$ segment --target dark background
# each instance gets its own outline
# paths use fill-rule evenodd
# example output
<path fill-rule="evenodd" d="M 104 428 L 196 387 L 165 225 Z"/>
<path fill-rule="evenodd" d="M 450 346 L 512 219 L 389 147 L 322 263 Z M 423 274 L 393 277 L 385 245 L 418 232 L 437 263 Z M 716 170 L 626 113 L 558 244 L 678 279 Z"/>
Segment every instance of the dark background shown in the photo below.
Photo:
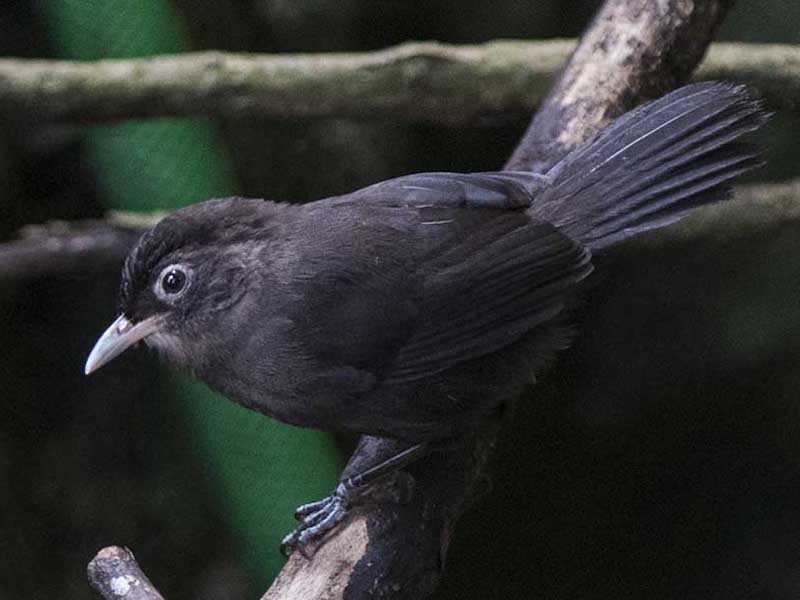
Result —
<path fill-rule="evenodd" d="M 464 518 L 457 532 L 440 598 L 796 598 L 800 592 L 800 340 L 800 225 L 787 223 L 741 235 L 671 243 L 662 235 L 625 246 L 587 299 L 582 338 L 520 406 L 501 443 L 493 490 Z M 59 277 L 4 282 L 0 295 L 0 598 L 89 598 L 83 568 L 101 546 L 128 545 L 167 598 L 257 598 L 281 564 L 276 543 L 292 525 L 291 508 L 322 494 L 333 483 L 342 460 L 339 440 L 273 423 L 214 398 L 203 387 L 162 371 L 153 355 L 132 352 L 91 378 L 82 377 L 82 364 L 95 338 L 113 317 L 118 271 L 87 266 Z M 23 224 L 98 216 L 110 207 L 137 210 L 172 208 L 214 195 L 237 194 L 300 201 L 338 193 L 393 176 L 422 170 L 488 170 L 502 165 L 526 126 L 528 117 L 510 116 L 459 128 L 331 119 L 312 122 L 165 120 L 98 126 L 53 126 L 0 116 L 0 235 L 7 240 Z M 86 0 L 10 1 L 0 10 L 0 53 L 10 56 L 88 59 L 207 49 L 274 52 L 370 50 L 413 39 L 473 43 L 499 38 L 543 38 L 577 36 L 597 5 L 583 0 L 403 1 L 359 0 L 144 0 L 137 2 Z M 770 0 L 739 3 L 722 29 L 722 40 L 800 43 L 800 4 Z M 750 179 L 780 181 L 798 176 L 798 118 L 779 114 L 761 138 L 771 164 Z"/>

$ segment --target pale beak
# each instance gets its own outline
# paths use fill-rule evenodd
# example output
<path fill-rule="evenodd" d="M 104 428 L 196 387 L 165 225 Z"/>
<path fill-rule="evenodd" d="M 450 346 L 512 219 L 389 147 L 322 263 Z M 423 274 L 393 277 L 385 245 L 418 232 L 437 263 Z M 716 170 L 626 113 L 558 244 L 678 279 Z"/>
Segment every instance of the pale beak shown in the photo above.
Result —
<path fill-rule="evenodd" d="M 150 317 L 134 325 L 128 319 L 125 315 L 121 315 L 114 321 L 100 337 L 94 346 L 85 364 L 85 374 L 90 374 L 122 353 L 128 348 L 156 331 L 162 322 L 162 315 Z"/>

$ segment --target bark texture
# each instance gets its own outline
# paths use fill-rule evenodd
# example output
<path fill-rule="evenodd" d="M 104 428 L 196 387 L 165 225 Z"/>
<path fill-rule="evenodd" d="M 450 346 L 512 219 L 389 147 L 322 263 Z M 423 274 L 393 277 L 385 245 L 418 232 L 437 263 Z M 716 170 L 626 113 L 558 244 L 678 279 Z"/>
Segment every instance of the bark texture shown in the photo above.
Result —
<path fill-rule="evenodd" d="M 87 62 L 0 59 L 0 110 L 15 116 L 65 122 L 90 122 L 137 118 L 204 115 L 233 119 L 266 117 L 278 119 L 340 117 L 459 125 L 480 120 L 484 116 L 513 113 L 528 114 L 544 100 L 559 70 L 575 48 L 575 40 L 497 41 L 475 46 L 456 46 L 431 42 L 410 43 L 377 52 L 344 54 L 292 55 L 267 55 L 208 52 L 140 59 Z M 645 4 L 650 8 L 622 16 L 624 2 L 609 3 L 588 33 L 548 102 L 548 113 L 538 119 L 554 120 L 561 109 L 575 122 L 561 133 L 567 140 L 580 138 L 580 122 L 596 126 L 633 105 L 636 99 L 656 96 L 686 78 L 706 47 L 696 37 L 696 21 L 704 17 L 708 29 L 723 3 L 711 2 L 687 13 L 686 2 L 637 2 L 630 5 Z M 800 47 L 788 45 L 744 44 L 715 44 L 697 75 L 699 79 L 725 78 L 757 86 L 772 108 L 800 111 Z M 585 93 L 597 91 L 598 97 L 590 102 Z M 531 135 L 543 132 L 540 122 Z M 679 55 L 666 49 L 681 48 Z"/>
<path fill-rule="evenodd" d="M 112 217 L 107 220 L 96 220 L 73 222 L 58 221 L 36 226 L 29 226 L 22 230 L 18 239 L 0 245 L 0 282 L 30 279 L 44 276 L 78 272 L 82 270 L 96 270 L 105 266 L 121 264 L 142 231 L 133 223 L 118 221 Z"/>
<path fill-rule="evenodd" d="M 106 600 L 165 600 L 141 570 L 131 551 L 125 548 L 117 547 L 108 547 L 99 551 L 88 566 L 87 573 L 92 587 Z"/>
<path fill-rule="evenodd" d="M 506 166 L 510 170 L 545 170 L 568 151 L 614 119 L 643 101 L 660 96 L 685 82 L 702 58 L 726 12 L 733 5 L 733 0 L 607 0 L 582 36 L 569 62 L 544 102 Z"/>

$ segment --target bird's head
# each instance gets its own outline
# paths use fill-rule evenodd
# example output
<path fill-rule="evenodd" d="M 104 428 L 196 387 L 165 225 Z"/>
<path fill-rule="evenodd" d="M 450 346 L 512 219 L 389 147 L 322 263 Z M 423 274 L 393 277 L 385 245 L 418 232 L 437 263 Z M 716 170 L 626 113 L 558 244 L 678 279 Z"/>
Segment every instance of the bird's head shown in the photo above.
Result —
<path fill-rule="evenodd" d="M 230 326 L 226 313 L 239 302 L 247 289 L 251 263 L 272 228 L 273 211 L 264 209 L 278 205 L 259 200 L 238 198 L 213 199 L 177 210 L 141 237 L 126 259 L 120 287 L 118 316 L 97 341 L 86 362 L 85 373 L 90 374 L 141 340 L 158 350 L 171 362 L 192 368 L 204 341 L 209 345 Z"/>

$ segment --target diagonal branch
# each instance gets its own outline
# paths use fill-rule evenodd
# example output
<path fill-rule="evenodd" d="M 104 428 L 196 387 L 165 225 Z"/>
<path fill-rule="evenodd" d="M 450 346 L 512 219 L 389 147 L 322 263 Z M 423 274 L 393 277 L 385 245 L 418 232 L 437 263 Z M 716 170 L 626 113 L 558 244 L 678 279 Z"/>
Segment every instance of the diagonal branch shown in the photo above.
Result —
<path fill-rule="evenodd" d="M 683 2 L 671 1 L 654 3 L 640 0 L 613 0 L 606 2 L 596 15 L 562 73 L 507 164 L 506 169 L 544 171 L 572 148 L 616 118 L 644 100 L 658 97 L 685 82 L 702 59 L 717 27 L 732 4 L 732 0 Z"/>
<path fill-rule="evenodd" d="M 497 41 L 480 45 L 456 46 L 431 42 L 405 44 L 377 52 L 292 55 L 267 55 L 208 52 L 140 59 L 88 62 L 0 59 L 0 110 L 47 120 L 87 122 L 134 118 L 203 115 L 231 118 L 268 117 L 274 119 L 340 117 L 419 121 L 454 125 L 475 121 L 485 115 L 529 113 L 544 100 L 559 69 L 575 47 L 575 40 L 535 41 Z M 664 10 L 629 11 L 623 7 L 619 24 L 608 10 L 588 33 L 596 43 L 585 44 L 572 60 L 571 77 L 562 77 L 554 92 L 564 94 L 568 87 L 577 99 L 589 91 L 623 90 L 626 73 L 642 72 L 654 84 L 659 74 L 672 73 L 658 83 L 631 95 L 615 111 L 630 107 L 636 98 L 652 97 L 673 86 L 676 75 L 689 73 L 706 46 L 709 32 L 696 32 L 695 15 L 687 20 L 670 1 Z M 788 45 L 715 44 L 697 77 L 732 79 L 758 87 L 772 108 L 800 111 L 800 47 Z M 622 25 L 638 45 L 628 48 L 602 42 Z M 642 69 L 612 69 L 620 62 L 607 54 L 622 51 Z M 691 16 L 706 10 L 709 24 L 723 3 L 715 1 L 688 10 Z M 579 66 L 589 62 L 596 68 L 591 83 L 598 87 L 587 89 L 591 78 Z M 585 114 L 580 119 L 596 126 L 598 118 L 609 119 L 615 110 L 602 117 Z M 648 20 L 665 14 L 666 23 L 654 29 Z M 662 53 L 658 44 L 668 42 L 681 51 Z M 658 40 L 647 39 L 652 33 L 665 38 Z M 558 105 L 549 99 L 550 111 Z M 573 79 L 578 70 L 585 76 Z"/>
<path fill-rule="evenodd" d="M 87 573 L 92 587 L 106 600 L 164 600 L 160 593 L 155 589 L 147 577 L 141 570 L 131 551 L 125 548 L 117 547 L 108 547 L 99 551 L 87 567 Z"/>

